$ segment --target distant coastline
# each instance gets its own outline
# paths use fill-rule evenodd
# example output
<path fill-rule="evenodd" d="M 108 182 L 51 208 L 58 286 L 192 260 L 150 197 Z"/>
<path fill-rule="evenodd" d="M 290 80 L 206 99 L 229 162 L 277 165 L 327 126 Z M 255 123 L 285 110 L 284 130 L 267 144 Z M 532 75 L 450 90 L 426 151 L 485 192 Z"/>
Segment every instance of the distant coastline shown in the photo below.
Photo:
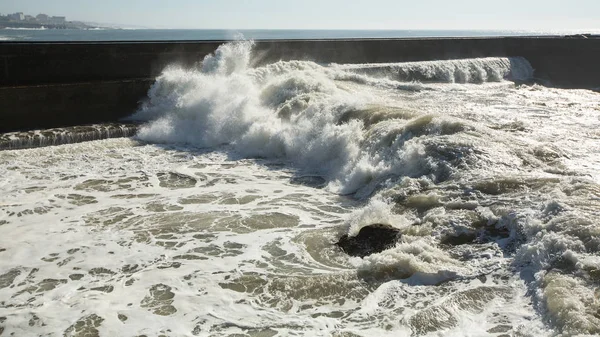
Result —
<path fill-rule="evenodd" d="M 0 22 L 0 29 L 91 29 L 104 28 L 106 27 L 93 26 L 86 24 L 82 22 L 69 22 L 61 24 L 48 24 L 25 22 Z"/>
<path fill-rule="evenodd" d="M 600 31 L 577 30 L 571 31 L 520 31 L 434 30 L 294 30 L 228 30 L 206 29 L 151 29 L 119 26 L 112 24 L 89 22 L 84 26 L 80 26 L 75 29 L 54 29 L 49 26 L 10 27 L 0 30 L 0 44 L 24 41 L 31 42 L 57 42 L 126 41 L 227 41 L 243 39 L 258 40 L 293 40 L 312 39 L 316 40 L 325 39 L 397 39 L 460 38 L 479 37 L 477 38 L 532 36 L 546 37 L 555 36 L 589 38 L 600 38 Z"/>
<path fill-rule="evenodd" d="M 51 16 L 41 13 L 36 16 L 28 15 L 21 12 L 11 14 L 3 15 L 0 14 L 0 29 L 29 29 L 33 30 L 52 29 L 80 29 L 87 30 L 85 29 L 106 28 L 99 25 L 85 23 L 80 21 L 68 21 L 65 16 Z"/>

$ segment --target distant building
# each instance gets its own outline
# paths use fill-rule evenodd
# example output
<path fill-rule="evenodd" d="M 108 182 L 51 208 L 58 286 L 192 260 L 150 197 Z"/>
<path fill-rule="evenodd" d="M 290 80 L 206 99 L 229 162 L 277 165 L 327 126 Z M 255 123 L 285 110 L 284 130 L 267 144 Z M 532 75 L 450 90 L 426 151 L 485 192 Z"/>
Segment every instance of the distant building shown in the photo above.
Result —
<path fill-rule="evenodd" d="M 19 13 L 10 14 L 9 17 L 11 20 L 18 21 L 23 21 L 24 19 L 24 14 L 21 12 L 17 12 Z"/>
<path fill-rule="evenodd" d="M 43 22 L 47 22 L 49 18 L 49 16 L 45 14 L 38 14 L 36 17 L 37 21 Z"/>
<path fill-rule="evenodd" d="M 36 19 L 36 18 L 30 15 L 25 15 L 25 16 L 24 20 L 27 21 L 35 21 Z"/>
<path fill-rule="evenodd" d="M 54 24 L 59 24 L 66 23 L 66 17 L 62 16 L 51 16 L 53 17 L 49 18 L 49 21 Z"/>

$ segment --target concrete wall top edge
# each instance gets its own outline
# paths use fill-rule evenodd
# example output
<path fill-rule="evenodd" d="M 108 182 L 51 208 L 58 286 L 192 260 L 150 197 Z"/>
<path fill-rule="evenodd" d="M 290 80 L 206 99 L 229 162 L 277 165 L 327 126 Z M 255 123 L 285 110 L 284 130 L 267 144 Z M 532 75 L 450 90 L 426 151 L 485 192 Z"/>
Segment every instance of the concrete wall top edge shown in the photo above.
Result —
<path fill-rule="evenodd" d="M 376 63 L 418 61 L 498 56 L 522 56 L 528 59 L 536 70 L 536 74 L 550 79 L 555 83 L 570 86 L 580 83 L 584 86 L 594 85 L 599 73 L 597 60 L 600 56 L 600 36 L 511 36 L 506 37 L 413 38 L 393 39 L 339 39 L 255 40 L 255 49 L 260 56 L 253 64 L 257 65 L 280 60 L 308 60 L 323 63 Z M 129 41 L 107 42 L 44 42 L 10 41 L 0 42 L 0 87 L 85 82 L 96 82 L 157 77 L 166 65 L 177 64 L 191 66 L 199 62 L 226 41 Z M 570 67 L 561 70 L 568 62 Z"/>

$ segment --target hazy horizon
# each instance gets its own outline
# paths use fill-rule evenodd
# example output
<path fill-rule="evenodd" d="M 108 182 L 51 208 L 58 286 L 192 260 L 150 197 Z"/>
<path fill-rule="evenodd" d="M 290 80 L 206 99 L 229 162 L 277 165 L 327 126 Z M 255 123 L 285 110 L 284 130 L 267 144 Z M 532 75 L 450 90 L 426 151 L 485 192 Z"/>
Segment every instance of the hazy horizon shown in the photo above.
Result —
<path fill-rule="evenodd" d="M 165 29 L 217 29 L 234 30 L 265 29 L 300 30 L 466 30 L 553 31 L 586 30 L 597 31 L 600 27 L 600 2 L 589 0 L 573 1 L 567 4 L 561 1 L 525 1 L 507 0 L 502 3 L 486 4 L 472 0 L 460 0 L 450 3 L 437 0 L 418 3 L 388 0 L 357 1 L 353 3 L 339 0 L 320 1 L 309 0 L 298 3 L 284 3 L 272 0 L 259 0 L 252 3 L 230 0 L 217 2 L 182 0 L 177 0 L 167 3 L 156 0 L 141 1 L 135 0 L 127 2 L 109 0 L 99 3 L 91 1 L 59 0 L 49 2 L 38 0 L 22 0 L 17 3 L 0 3 L 0 13 L 5 14 L 20 12 L 34 16 L 40 13 L 66 17 L 71 21 L 93 22 L 125 27 Z"/>

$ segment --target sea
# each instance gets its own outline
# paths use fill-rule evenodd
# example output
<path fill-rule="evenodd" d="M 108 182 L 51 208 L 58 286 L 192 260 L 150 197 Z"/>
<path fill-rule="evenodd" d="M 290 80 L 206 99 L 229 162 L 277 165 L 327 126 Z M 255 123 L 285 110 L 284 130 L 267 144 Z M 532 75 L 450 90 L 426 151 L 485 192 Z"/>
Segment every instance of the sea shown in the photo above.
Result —
<path fill-rule="evenodd" d="M 216 41 L 245 39 L 264 40 L 291 39 L 342 39 L 365 38 L 421 38 L 444 37 L 485 37 L 518 36 L 576 35 L 581 34 L 600 34 L 600 29 L 584 30 L 275 30 L 257 29 L 253 30 L 193 29 L 119 29 L 99 28 L 83 30 L 79 29 L 46 29 L 9 28 L 0 30 L 0 41 L 35 41 L 39 42 L 64 41 L 68 42 L 79 41 L 133 41 L 218 40 Z"/>
<path fill-rule="evenodd" d="M 0 151 L 0 336 L 318 336 L 598 336 L 600 330 L 600 93 L 591 90 L 558 88 L 536 84 L 535 71 L 527 59 L 519 57 L 376 64 L 321 64 L 300 59 L 253 66 L 252 38 L 227 42 L 192 68 L 168 66 L 156 80 L 142 104 L 124 123 L 137 123 L 133 136 L 59 145 Z M 394 227 L 402 235 L 397 243 L 380 252 L 363 257 L 351 257 L 335 244 L 342 235 L 354 236 L 373 223 Z M 96 32 L 10 31 L 7 35 L 47 41 L 67 38 L 74 41 L 87 34 L 119 34 L 114 40 L 153 39 L 151 31 Z M 207 32 L 189 39 L 223 39 L 223 35 Z M 332 38 L 369 36 L 337 31 Z M 173 39 L 174 31 L 159 33 L 154 39 Z M 418 74 L 419 81 L 407 79 L 403 74 Z M 295 31 L 297 38 L 318 38 Z M 52 137 L 40 130 L 39 137 Z"/>

